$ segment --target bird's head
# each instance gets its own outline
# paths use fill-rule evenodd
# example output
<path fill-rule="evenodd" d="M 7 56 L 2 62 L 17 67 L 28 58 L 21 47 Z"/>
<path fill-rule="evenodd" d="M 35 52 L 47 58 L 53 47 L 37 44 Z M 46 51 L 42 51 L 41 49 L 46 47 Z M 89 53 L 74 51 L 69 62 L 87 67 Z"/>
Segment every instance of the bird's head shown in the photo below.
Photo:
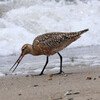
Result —
<path fill-rule="evenodd" d="M 14 70 L 12 72 L 14 72 L 18 65 L 18 66 L 25 54 L 26 55 L 26 54 L 31 54 L 32 51 L 32 45 L 28 44 L 23 45 L 21 49 L 21 53 L 18 59 L 17 60 L 11 68 L 10 70 L 15 66 Z M 16 66 L 15 66 L 16 65 Z"/>
<path fill-rule="evenodd" d="M 32 45 L 28 44 L 24 44 L 26 45 L 23 45 L 21 49 L 21 53 L 23 56 L 27 54 L 30 54 L 32 49 Z"/>

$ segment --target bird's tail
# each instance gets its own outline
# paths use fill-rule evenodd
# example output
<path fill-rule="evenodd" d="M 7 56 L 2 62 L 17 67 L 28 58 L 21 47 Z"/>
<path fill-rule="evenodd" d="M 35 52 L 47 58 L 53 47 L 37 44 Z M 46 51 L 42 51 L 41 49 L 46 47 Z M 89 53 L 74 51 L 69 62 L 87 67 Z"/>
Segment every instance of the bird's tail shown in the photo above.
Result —
<path fill-rule="evenodd" d="M 67 34 L 66 33 L 66 37 L 69 37 L 70 39 L 73 38 L 79 38 L 82 33 L 83 35 L 83 33 L 88 31 L 90 29 L 86 29 L 76 32 L 71 32 Z"/>
<path fill-rule="evenodd" d="M 82 30 L 78 32 L 75 32 L 79 35 L 80 35 L 88 31 L 89 31 L 89 29 L 85 29 L 83 30 Z"/>
<path fill-rule="evenodd" d="M 88 31 L 90 29 L 85 29 L 77 32 L 73 32 L 66 34 L 66 37 L 70 39 L 72 42 L 78 39 L 79 37 L 80 39 L 80 35 Z"/>

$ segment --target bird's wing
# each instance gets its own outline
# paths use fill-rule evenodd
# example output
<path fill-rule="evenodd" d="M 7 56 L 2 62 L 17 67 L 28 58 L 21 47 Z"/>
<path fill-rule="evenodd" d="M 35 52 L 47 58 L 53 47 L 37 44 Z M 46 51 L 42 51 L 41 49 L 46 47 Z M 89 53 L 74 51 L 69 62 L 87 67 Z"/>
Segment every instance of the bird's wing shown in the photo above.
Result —
<path fill-rule="evenodd" d="M 67 33 L 59 32 L 47 33 L 39 36 L 35 38 L 35 40 L 33 42 L 33 46 L 37 51 L 41 52 L 41 54 L 53 52 L 52 54 L 53 54 L 63 49 L 70 44 L 79 38 L 82 33 L 83 35 L 83 33 L 88 31 L 88 29 L 83 30 L 78 32 L 73 32 Z"/>
<path fill-rule="evenodd" d="M 69 34 L 68 35 L 65 33 L 51 33 L 47 34 L 44 34 L 39 36 L 34 40 L 33 45 L 42 49 L 46 49 L 51 50 L 60 46 L 63 44 L 66 44 L 66 46 L 75 40 L 76 40 L 76 38 L 74 39 L 71 38 Z M 79 36 L 78 37 L 79 39 Z"/>

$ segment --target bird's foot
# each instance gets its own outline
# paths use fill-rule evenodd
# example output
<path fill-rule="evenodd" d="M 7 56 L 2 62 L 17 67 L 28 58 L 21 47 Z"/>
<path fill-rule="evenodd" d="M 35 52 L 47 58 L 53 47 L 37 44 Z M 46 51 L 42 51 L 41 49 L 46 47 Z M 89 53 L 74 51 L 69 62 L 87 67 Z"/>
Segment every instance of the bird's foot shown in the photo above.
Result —
<path fill-rule="evenodd" d="M 65 72 L 61 71 L 58 73 L 52 74 L 54 75 L 65 74 L 63 73 Z"/>
<path fill-rule="evenodd" d="M 42 71 L 39 75 L 41 75 L 39 76 L 43 75 Z"/>
<path fill-rule="evenodd" d="M 61 70 L 58 74 L 57 72 L 58 76 L 60 74 L 64 74 L 63 70 L 62 72 Z"/>

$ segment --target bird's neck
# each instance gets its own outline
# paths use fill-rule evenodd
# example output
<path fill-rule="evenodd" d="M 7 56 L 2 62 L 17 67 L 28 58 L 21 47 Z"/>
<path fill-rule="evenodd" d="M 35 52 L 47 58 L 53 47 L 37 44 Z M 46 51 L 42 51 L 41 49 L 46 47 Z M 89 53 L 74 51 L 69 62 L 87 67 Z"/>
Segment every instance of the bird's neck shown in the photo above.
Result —
<path fill-rule="evenodd" d="M 35 48 L 31 45 L 30 50 L 30 54 L 35 55 L 39 55 L 39 54 Z"/>

